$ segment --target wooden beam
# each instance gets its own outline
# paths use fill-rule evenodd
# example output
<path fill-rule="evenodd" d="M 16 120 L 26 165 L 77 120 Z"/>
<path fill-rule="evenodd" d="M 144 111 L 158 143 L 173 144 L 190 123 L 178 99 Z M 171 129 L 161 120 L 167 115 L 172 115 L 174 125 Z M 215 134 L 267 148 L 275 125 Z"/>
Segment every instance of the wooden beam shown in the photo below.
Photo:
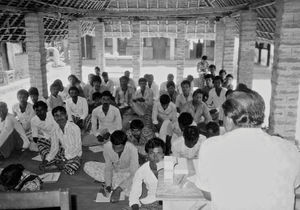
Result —
<path fill-rule="evenodd" d="M 270 6 L 274 4 L 275 4 L 276 0 L 260 0 L 262 1 L 258 1 L 254 3 L 250 4 L 250 8 L 253 9 L 257 9 L 263 7 Z"/>

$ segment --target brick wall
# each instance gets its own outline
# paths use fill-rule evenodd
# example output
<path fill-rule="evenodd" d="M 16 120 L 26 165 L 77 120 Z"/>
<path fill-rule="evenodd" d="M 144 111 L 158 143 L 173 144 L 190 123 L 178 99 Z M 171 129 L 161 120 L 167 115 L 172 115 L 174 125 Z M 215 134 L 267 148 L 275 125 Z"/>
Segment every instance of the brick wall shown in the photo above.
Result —
<path fill-rule="evenodd" d="M 270 123 L 270 131 L 281 135 L 291 140 L 295 139 L 297 119 L 297 107 L 299 91 L 300 63 L 300 20 L 300 15 L 299 11 L 300 5 L 300 0 L 276 0 L 277 11 L 275 41 L 274 61 L 271 80 L 272 90 L 270 108 L 271 108 L 269 121 Z"/>
<path fill-rule="evenodd" d="M 82 80 L 82 61 L 81 42 L 81 25 L 80 21 L 70 21 L 69 24 L 69 44 L 70 56 L 70 60 L 71 74 L 73 74 L 78 77 L 78 79 Z"/>
<path fill-rule="evenodd" d="M 29 70 L 30 80 L 30 85 L 39 89 L 40 94 L 47 98 L 48 94 L 47 86 L 46 65 L 46 52 L 44 44 L 44 34 L 43 15 L 40 13 L 29 13 L 25 16 L 26 36 L 26 48 L 28 55 L 28 64 L 30 71 Z"/>
<path fill-rule="evenodd" d="M 252 88 L 253 74 L 254 66 L 255 52 L 256 30 L 257 20 L 257 16 L 255 12 L 253 11 L 243 11 L 240 16 L 240 22 L 239 27 L 240 25 L 239 46 L 238 66 L 237 75 L 237 83 L 242 83 L 246 84 L 249 88 Z"/>
<path fill-rule="evenodd" d="M 236 20 L 229 18 L 225 18 L 225 34 L 224 43 L 223 62 L 223 67 L 227 72 L 233 74 L 234 72 L 234 63 L 233 65 L 234 57 L 234 21 Z"/>
<path fill-rule="evenodd" d="M 186 30 L 186 26 L 185 22 L 179 21 L 177 25 L 177 45 L 176 50 L 175 57 L 177 64 L 177 81 L 178 83 L 183 80 L 184 67 L 185 63 L 185 40 Z"/>
<path fill-rule="evenodd" d="M 224 20 L 219 20 L 221 21 L 216 22 L 216 32 L 214 57 L 216 59 L 214 59 L 217 71 L 218 71 L 223 68 L 223 63 L 224 53 L 223 55 L 224 50 L 224 46 L 225 30 L 225 25 L 223 21 Z"/>
<path fill-rule="evenodd" d="M 136 21 L 133 21 L 132 24 L 132 30 L 133 32 L 131 41 L 132 43 L 132 54 L 133 60 L 132 58 L 133 75 L 133 79 L 137 82 L 140 76 L 140 71 L 142 63 L 142 56 L 143 58 L 142 51 L 142 43 L 143 41 L 141 37 L 141 26 L 140 22 Z"/>

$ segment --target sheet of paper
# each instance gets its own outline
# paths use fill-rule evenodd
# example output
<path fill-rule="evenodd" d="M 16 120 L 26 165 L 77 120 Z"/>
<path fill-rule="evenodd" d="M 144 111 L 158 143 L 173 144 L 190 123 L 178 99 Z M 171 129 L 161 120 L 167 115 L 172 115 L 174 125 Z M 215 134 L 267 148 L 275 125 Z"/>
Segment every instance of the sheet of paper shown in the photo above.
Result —
<path fill-rule="evenodd" d="M 93 146 L 89 147 L 89 150 L 95 153 L 100 152 L 104 151 L 103 150 L 103 145 L 96 145 L 98 146 Z"/>
<path fill-rule="evenodd" d="M 111 192 L 108 196 L 108 197 L 103 196 L 103 194 L 101 193 L 97 193 L 96 199 L 95 202 L 110 202 Z M 121 201 L 125 200 L 125 196 L 124 192 L 121 192 L 120 197 L 120 201 Z"/>
<path fill-rule="evenodd" d="M 32 160 L 38 161 L 42 161 L 42 159 L 40 155 L 36 155 L 38 156 L 32 158 Z"/>
<path fill-rule="evenodd" d="M 60 176 L 61 172 L 54 172 L 52 173 L 47 173 L 40 175 L 39 176 L 44 183 L 52 183 L 57 182 Z"/>

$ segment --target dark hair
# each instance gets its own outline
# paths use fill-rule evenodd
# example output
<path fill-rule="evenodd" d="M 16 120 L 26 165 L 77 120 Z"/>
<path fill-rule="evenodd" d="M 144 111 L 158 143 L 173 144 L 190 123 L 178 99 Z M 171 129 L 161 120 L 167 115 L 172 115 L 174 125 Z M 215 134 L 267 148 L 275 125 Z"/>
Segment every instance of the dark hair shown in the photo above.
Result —
<path fill-rule="evenodd" d="M 102 94 L 100 92 L 96 92 L 92 94 L 92 100 L 95 101 L 97 99 L 101 99 L 102 98 Z"/>
<path fill-rule="evenodd" d="M 48 107 L 46 103 L 42 101 L 38 101 L 33 105 L 33 109 L 35 110 L 39 107 L 43 107 L 41 108 L 47 111 Z"/>
<path fill-rule="evenodd" d="M 188 112 L 183 112 L 179 115 L 178 119 L 178 123 L 182 125 L 184 127 L 191 125 L 193 122 L 193 116 Z"/>
<path fill-rule="evenodd" d="M 226 99 L 228 96 L 234 92 L 232 89 L 228 89 L 225 94 Z"/>
<path fill-rule="evenodd" d="M 145 144 L 145 150 L 147 154 L 149 151 L 149 149 L 152 149 L 160 147 L 163 149 L 163 153 L 165 154 L 166 150 L 166 146 L 164 141 L 159 138 L 156 137 L 151 139 Z"/>
<path fill-rule="evenodd" d="M 187 142 L 194 142 L 198 141 L 199 137 L 199 131 L 197 127 L 198 126 L 187 126 L 186 128 L 185 126 L 183 133 L 184 141 Z"/>
<path fill-rule="evenodd" d="M 228 74 L 227 73 L 226 78 L 230 78 L 229 77 L 233 79 L 234 78 L 232 74 Z"/>
<path fill-rule="evenodd" d="M 50 90 L 51 90 L 55 87 L 60 88 L 60 85 L 58 83 L 54 83 L 50 85 Z"/>
<path fill-rule="evenodd" d="M 235 90 L 237 91 L 248 92 L 252 90 L 248 88 L 246 84 L 242 83 L 239 83 L 236 88 Z"/>
<path fill-rule="evenodd" d="M 207 56 L 205 54 L 203 57 L 202 55 L 202 60 L 207 60 Z"/>
<path fill-rule="evenodd" d="M 105 96 L 107 96 L 111 98 L 112 96 L 111 92 L 109 91 L 104 91 L 103 93 L 102 91 L 101 98 Z"/>
<path fill-rule="evenodd" d="M 52 113 L 53 117 L 55 113 L 59 111 L 60 112 L 65 113 L 63 114 L 67 114 L 67 113 L 66 109 L 62 106 L 59 106 L 55 107 L 52 111 Z"/>
<path fill-rule="evenodd" d="M 206 129 L 208 135 L 208 130 L 212 129 L 210 130 L 212 130 L 214 135 L 219 135 L 220 133 L 220 127 L 218 123 L 212 121 L 208 123 L 207 122 Z"/>
<path fill-rule="evenodd" d="M 223 73 L 227 74 L 226 70 L 222 69 L 219 71 L 219 75 L 221 75 Z"/>
<path fill-rule="evenodd" d="M 127 135 L 121 130 L 117 130 L 113 132 L 110 137 L 110 140 L 113 145 L 125 145 L 128 139 L 127 140 Z"/>
<path fill-rule="evenodd" d="M 56 85 L 60 87 L 58 88 L 63 88 L 63 84 L 61 80 L 60 79 L 56 79 L 55 81 L 54 79 L 53 85 Z"/>
<path fill-rule="evenodd" d="M 169 96 L 166 94 L 164 94 L 160 96 L 160 103 L 164 105 L 169 104 L 171 100 Z"/>
<path fill-rule="evenodd" d="M 181 82 L 181 87 L 186 84 L 188 84 L 190 88 L 191 86 L 191 82 L 187 80 L 185 80 Z"/>
<path fill-rule="evenodd" d="M 81 83 L 81 81 L 73 74 L 72 74 L 68 76 L 68 81 L 71 77 L 74 78 L 76 83 Z"/>
<path fill-rule="evenodd" d="M 212 68 L 216 69 L 216 66 L 213 64 L 212 64 L 208 66 L 210 67 L 208 68 Z"/>
<path fill-rule="evenodd" d="M 223 103 L 222 107 L 224 111 L 225 116 L 230 117 L 233 121 L 236 126 L 241 127 L 258 127 L 264 122 L 264 118 L 265 104 L 263 98 L 257 92 L 250 90 L 248 91 L 250 92 L 235 91 L 231 94 L 229 98 Z"/>
<path fill-rule="evenodd" d="M 26 95 L 24 96 L 29 97 L 29 95 L 28 91 L 24 89 L 20 89 L 17 93 L 17 96 L 22 95 Z"/>
<path fill-rule="evenodd" d="M 28 91 L 28 94 L 31 95 L 37 95 L 38 97 L 39 93 L 39 92 L 37 88 L 35 87 L 30 87 Z"/>
<path fill-rule="evenodd" d="M 0 183 L 8 190 L 13 190 L 18 184 L 22 176 L 24 169 L 25 169 L 23 165 L 19 164 L 11 164 L 4 168 L 0 176 Z"/>
<path fill-rule="evenodd" d="M 119 79 L 119 81 L 124 80 L 126 80 L 128 83 L 129 79 L 129 78 L 125 76 L 121 76 Z"/>
<path fill-rule="evenodd" d="M 102 77 L 108 76 L 108 73 L 107 72 L 103 72 L 102 75 Z"/>
<path fill-rule="evenodd" d="M 144 124 L 141 120 L 137 119 L 135 119 L 131 121 L 130 125 L 130 129 L 139 129 L 140 130 L 144 128 Z"/>
<path fill-rule="evenodd" d="M 97 66 L 96 65 L 95 70 L 99 70 L 100 72 L 100 68 L 101 67 Z"/>
<path fill-rule="evenodd" d="M 147 79 L 146 79 L 142 77 L 142 79 L 141 77 L 138 81 L 138 83 L 142 82 L 146 82 L 147 84 Z"/>
<path fill-rule="evenodd" d="M 203 90 L 199 88 L 200 89 L 197 89 L 193 92 L 192 97 L 194 97 L 198 94 L 202 94 L 204 97 L 206 94 Z"/>
<path fill-rule="evenodd" d="M 92 80 L 92 86 L 94 82 L 99 82 L 101 85 L 102 81 L 100 76 L 97 76 L 95 75 Z"/>
<path fill-rule="evenodd" d="M 68 91 L 69 95 L 70 93 L 70 91 L 73 90 L 77 91 L 78 95 L 79 93 L 79 89 L 77 87 L 73 86 L 71 86 Z"/>
<path fill-rule="evenodd" d="M 213 79 L 213 83 L 215 83 L 215 81 L 220 80 L 221 82 L 222 83 L 223 83 L 223 79 L 219 76 L 215 76 Z"/>
<path fill-rule="evenodd" d="M 204 77 L 204 79 L 208 79 L 209 78 L 213 79 L 215 77 L 211 74 L 206 74 Z"/>
<path fill-rule="evenodd" d="M 168 88 L 172 86 L 175 88 L 175 83 L 173 81 L 169 81 L 168 83 L 167 81 L 166 87 Z"/>

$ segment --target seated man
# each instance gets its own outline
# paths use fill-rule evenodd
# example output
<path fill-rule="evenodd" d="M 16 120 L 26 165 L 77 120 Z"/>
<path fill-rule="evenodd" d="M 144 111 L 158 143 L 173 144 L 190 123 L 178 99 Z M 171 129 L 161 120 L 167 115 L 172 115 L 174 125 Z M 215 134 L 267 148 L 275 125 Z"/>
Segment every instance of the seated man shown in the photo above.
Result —
<path fill-rule="evenodd" d="M 159 132 L 162 124 L 165 120 L 175 121 L 176 119 L 177 112 L 176 111 L 176 107 L 174 103 L 172 103 L 169 96 L 165 94 L 164 94 L 160 96 L 160 100 L 154 104 L 153 108 L 152 117 L 153 123 L 156 128 L 157 132 Z"/>
<path fill-rule="evenodd" d="M 136 114 L 137 114 L 140 116 L 141 116 L 145 115 L 147 111 L 152 109 L 153 101 L 153 93 L 151 89 L 147 87 L 147 80 L 144 78 L 140 78 L 138 82 L 140 87 L 135 93 L 133 97 L 133 102 L 132 107 Z"/>
<path fill-rule="evenodd" d="M 84 85 L 83 90 L 85 98 L 86 98 L 88 99 L 90 95 L 90 91 L 93 89 L 93 85 L 92 83 L 94 79 L 95 76 L 96 78 L 96 75 L 92 74 L 88 74 L 88 80 L 87 84 Z"/>
<path fill-rule="evenodd" d="M 39 95 L 39 92 L 37 88 L 35 87 L 30 87 L 28 91 L 29 96 L 31 100 L 32 104 L 34 104 L 38 101 L 42 101 L 46 103 L 46 99 L 43 97 Z"/>
<path fill-rule="evenodd" d="M 202 141 L 206 139 L 206 137 L 201 135 L 199 135 L 199 132 L 197 126 L 188 126 L 184 128 L 183 136 L 179 137 L 172 145 L 172 155 L 176 157 L 183 158 L 193 159 L 197 158 Z"/>
<path fill-rule="evenodd" d="M 31 120 L 31 125 L 33 141 L 37 144 L 38 150 L 41 156 L 46 156 L 46 154 L 51 145 L 51 140 L 54 129 L 58 126 L 56 122 L 54 120 L 53 116 L 51 112 L 47 112 L 48 106 L 47 108 L 47 104 L 42 101 L 39 101 L 34 104 L 33 108 L 36 114 Z"/>
<path fill-rule="evenodd" d="M 132 188 L 129 197 L 129 205 L 132 210 L 149 210 L 149 209 L 153 210 L 157 210 L 162 209 L 162 207 L 157 200 L 156 196 L 156 192 L 158 180 L 158 172 L 161 168 L 157 165 L 162 162 L 164 157 L 165 149 L 165 144 L 161 139 L 157 138 L 153 138 L 146 143 L 145 148 L 149 161 L 143 164 L 136 172 L 134 176 L 133 181 Z M 147 197 L 140 199 L 142 192 L 142 184 L 144 183 L 147 189 Z"/>
<path fill-rule="evenodd" d="M 210 114 L 209 109 L 205 103 L 203 101 L 204 92 L 200 89 L 196 89 L 198 90 L 195 90 L 192 96 L 193 96 L 193 99 L 185 104 L 182 109 L 182 112 L 189 112 L 193 117 L 195 122 L 198 124 L 204 121 L 206 123 L 207 123 L 213 120 Z"/>
<path fill-rule="evenodd" d="M 159 136 L 166 142 L 166 154 L 168 154 L 169 155 L 171 151 L 171 146 L 179 137 L 183 136 L 183 132 L 185 127 L 192 125 L 196 125 L 197 124 L 193 121 L 193 117 L 190 113 L 185 112 L 181 113 L 176 121 L 172 122 L 165 121 L 165 122 L 162 127 L 165 127 L 160 130 L 164 130 L 165 131 L 161 131 Z"/>
<path fill-rule="evenodd" d="M 120 87 L 119 87 L 116 89 L 115 98 L 117 106 L 119 106 L 121 110 L 121 114 L 122 113 L 123 113 L 127 110 L 124 108 L 128 108 L 132 102 L 132 98 L 134 94 L 135 91 L 134 90 L 131 86 L 128 86 L 129 78 L 125 76 L 123 76 L 119 78 L 120 83 Z M 122 109 L 123 109 L 125 110 L 122 111 Z"/>
<path fill-rule="evenodd" d="M 13 151 L 25 149 L 29 147 L 30 143 L 21 124 L 17 121 L 13 115 L 8 113 L 8 111 L 7 104 L 3 102 L 0 102 L 0 119 L 1 117 L 0 124 L 0 160 L 6 158 L 8 158 Z"/>
<path fill-rule="evenodd" d="M 180 113 L 183 107 L 187 102 L 192 101 L 193 97 L 192 99 L 191 86 L 191 85 L 190 81 L 186 80 L 185 79 L 182 83 L 181 81 L 182 94 L 178 95 L 176 99 L 176 104 L 177 112 Z"/>
<path fill-rule="evenodd" d="M 85 121 L 88 115 L 88 107 L 87 100 L 79 95 L 79 91 L 77 87 L 72 86 L 72 87 L 69 88 L 69 94 L 71 98 L 68 98 L 66 101 L 66 108 L 68 116 L 68 120 L 71 121 L 72 121 L 82 129 L 84 128 L 86 123 Z"/>
<path fill-rule="evenodd" d="M 147 84 L 150 89 L 151 89 L 153 93 L 153 97 L 154 101 L 157 101 L 159 98 L 159 90 L 158 86 L 154 81 L 154 76 L 151 74 L 147 74 L 143 76 L 145 77 L 144 78 L 148 79 L 147 80 L 148 84 Z"/>
<path fill-rule="evenodd" d="M 53 109 L 58 106 L 64 106 L 64 102 L 62 98 L 59 94 L 59 88 L 60 88 L 58 84 L 53 83 L 50 87 L 50 90 L 51 94 L 48 99 L 47 102 L 49 106 L 48 107 L 49 111 Z"/>
<path fill-rule="evenodd" d="M 35 113 L 33 109 L 33 105 L 27 102 L 28 101 L 29 93 L 24 89 L 22 89 L 17 92 L 17 96 L 19 103 L 14 104 L 12 108 L 13 115 L 16 117 L 21 124 L 27 134 L 28 135 L 31 131 L 30 121 L 35 114 Z"/>
<path fill-rule="evenodd" d="M 142 121 L 138 119 L 134 119 L 136 120 L 131 121 L 130 125 L 130 129 L 126 132 L 127 137 L 129 142 L 133 143 L 138 149 L 139 155 L 139 162 L 140 164 L 145 162 L 146 156 L 145 149 L 144 151 L 145 145 L 150 139 L 151 139 L 155 137 L 153 130 L 147 127 L 144 127 L 144 125 Z"/>
<path fill-rule="evenodd" d="M 171 102 L 175 103 L 174 104 L 176 103 L 176 99 L 178 95 L 177 91 L 175 89 L 175 83 L 173 81 L 169 81 L 166 86 L 167 86 L 167 91 L 161 91 L 160 93 L 161 95 L 165 94 L 169 95 L 169 96 L 171 100 Z"/>
<path fill-rule="evenodd" d="M 51 140 L 51 145 L 45 144 L 44 146 L 45 152 L 42 156 L 42 162 L 40 166 L 40 170 L 46 170 L 55 166 L 59 169 L 64 171 L 67 175 L 74 175 L 79 168 L 80 168 L 80 164 L 82 152 L 81 134 L 80 129 L 77 125 L 72 122 L 68 121 L 67 113 L 65 107 L 59 106 L 52 110 L 52 114 L 58 126 L 56 126 L 52 133 Z"/>
<path fill-rule="evenodd" d="M 89 175 L 96 180 L 100 182 L 105 182 L 101 187 L 100 191 L 106 196 L 112 191 L 113 191 L 110 198 L 111 202 L 119 202 L 120 194 L 123 190 L 127 196 L 131 190 L 132 180 L 134 175 L 136 171 L 139 167 L 138 158 L 138 152 L 135 146 L 131 143 L 126 140 L 128 140 L 126 135 L 122 130 L 118 130 L 113 132 L 110 138 L 110 141 L 105 144 L 103 154 L 106 163 L 95 162 L 95 161 L 86 162 L 84 166 L 84 171 Z"/>
<path fill-rule="evenodd" d="M 109 80 L 108 74 L 107 72 L 103 72 L 102 75 L 103 81 L 102 86 L 105 92 L 106 90 L 109 91 L 110 91 L 110 92 L 113 96 L 114 92 L 114 83 L 110 78 Z"/>
<path fill-rule="evenodd" d="M 174 82 L 174 75 L 172 74 L 168 74 L 167 79 L 167 81 L 161 83 L 160 88 L 160 93 L 161 95 L 167 91 L 167 86 L 168 82 Z"/>
<path fill-rule="evenodd" d="M 101 99 L 102 105 L 99 106 L 92 111 L 92 115 L 91 119 L 92 129 L 93 134 L 97 137 L 98 141 L 103 143 L 103 142 L 109 138 L 110 134 L 117 130 L 121 130 L 122 128 L 122 121 L 119 109 L 114 106 L 110 105 L 111 99 L 111 93 L 108 91 L 104 91 L 101 96 Z"/>
<path fill-rule="evenodd" d="M 134 80 L 131 78 L 130 77 L 130 71 L 126 70 L 124 73 L 124 76 L 128 78 L 128 86 L 134 89 L 135 92 L 136 88 Z"/>
<path fill-rule="evenodd" d="M 87 98 L 88 103 L 90 104 L 92 101 L 92 97 L 93 93 L 100 92 L 98 93 L 102 93 L 105 89 L 101 86 L 102 81 L 100 77 L 96 76 L 94 76 L 92 83 L 92 88 L 90 90 L 89 94 Z"/>

